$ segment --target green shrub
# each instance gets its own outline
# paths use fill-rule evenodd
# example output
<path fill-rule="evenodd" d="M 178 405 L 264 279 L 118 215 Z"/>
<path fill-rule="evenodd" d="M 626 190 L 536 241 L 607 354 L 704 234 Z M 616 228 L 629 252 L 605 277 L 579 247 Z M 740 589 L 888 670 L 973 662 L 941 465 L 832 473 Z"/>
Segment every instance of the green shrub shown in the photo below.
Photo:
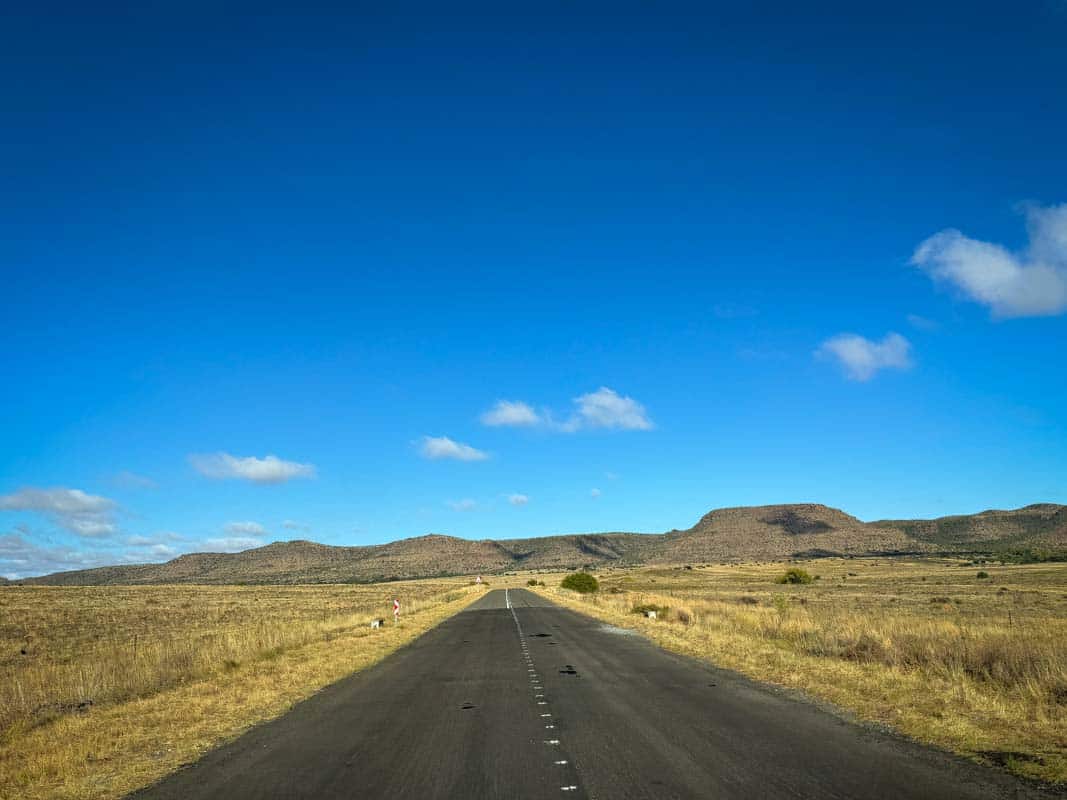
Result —
<path fill-rule="evenodd" d="M 561 583 L 561 587 L 567 589 L 581 593 L 595 593 L 599 588 L 599 584 L 596 578 L 592 575 L 586 572 L 575 572 L 565 577 Z"/>
<path fill-rule="evenodd" d="M 976 576 L 979 579 L 984 579 L 989 578 L 989 574 L 985 571 L 979 571 Z"/>
<path fill-rule="evenodd" d="M 775 582 L 783 584 L 809 584 L 813 582 L 812 576 L 806 571 L 798 567 L 791 567 L 781 576 Z"/>
<path fill-rule="evenodd" d="M 527 585 L 530 586 L 537 586 L 538 582 L 536 578 L 532 578 L 527 581 Z"/>

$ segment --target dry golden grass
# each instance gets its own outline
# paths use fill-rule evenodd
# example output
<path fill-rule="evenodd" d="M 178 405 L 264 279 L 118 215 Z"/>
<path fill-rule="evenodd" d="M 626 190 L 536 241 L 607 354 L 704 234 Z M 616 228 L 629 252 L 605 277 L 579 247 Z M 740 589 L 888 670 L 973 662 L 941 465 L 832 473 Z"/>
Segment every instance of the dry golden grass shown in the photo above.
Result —
<path fill-rule="evenodd" d="M 316 690 L 377 661 L 469 603 L 484 587 L 469 586 L 464 578 L 371 585 L 219 587 L 0 587 L 0 798 L 117 798 L 162 776 L 258 722 L 277 716 Z M 402 624 L 371 631 L 370 618 L 391 616 L 391 598 L 402 599 Z"/>
<path fill-rule="evenodd" d="M 1067 564 L 980 566 L 949 560 L 826 559 L 799 565 L 821 578 L 810 585 L 781 585 L 774 582 L 791 564 L 729 565 L 603 572 L 599 594 L 581 596 L 550 585 L 548 596 L 596 617 L 640 630 L 662 646 L 771 682 L 800 690 L 916 738 L 1045 782 L 1067 783 Z M 652 621 L 632 612 L 641 603 L 670 607 L 665 619 Z"/>

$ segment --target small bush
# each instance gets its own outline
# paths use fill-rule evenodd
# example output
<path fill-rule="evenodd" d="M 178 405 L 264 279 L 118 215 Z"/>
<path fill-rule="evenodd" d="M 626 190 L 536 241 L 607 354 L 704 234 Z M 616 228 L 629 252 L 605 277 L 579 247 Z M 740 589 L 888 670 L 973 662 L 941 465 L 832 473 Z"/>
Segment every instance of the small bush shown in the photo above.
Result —
<path fill-rule="evenodd" d="M 746 595 L 739 597 L 737 602 L 744 605 L 758 605 L 760 601 L 757 597 L 749 595 Z"/>
<path fill-rule="evenodd" d="M 527 586 L 537 586 L 538 582 L 536 578 L 532 578 L 527 581 Z"/>
<path fill-rule="evenodd" d="M 581 593 L 593 593 L 599 590 L 599 584 L 596 578 L 592 575 L 586 572 L 575 572 L 565 577 L 561 582 L 561 587 L 567 589 Z"/>
<path fill-rule="evenodd" d="M 986 571 L 982 570 L 984 571 L 979 571 L 976 576 L 979 579 L 984 579 L 989 578 L 989 574 Z"/>
<path fill-rule="evenodd" d="M 813 582 L 812 576 L 806 571 L 798 567 L 791 567 L 781 576 L 775 582 L 783 584 L 809 584 Z"/>

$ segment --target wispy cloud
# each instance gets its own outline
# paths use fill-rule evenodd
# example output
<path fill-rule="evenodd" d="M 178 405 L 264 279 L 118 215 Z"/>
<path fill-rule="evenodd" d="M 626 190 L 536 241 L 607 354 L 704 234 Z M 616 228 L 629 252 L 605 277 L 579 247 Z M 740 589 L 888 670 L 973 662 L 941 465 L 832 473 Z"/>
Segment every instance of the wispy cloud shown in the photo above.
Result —
<path fill-rule="evenodd" d="M 644 406 L 630 397 L 621 395 L 609 387 L 602 387 L 596 391 L 581 395 L 573 399 L 574 410 L 561 421 L 556 419 L 550 411 L 537 412 L 527 403 L 520 401 L 500 401 L 481 416 L 482 423 L 489 426 L 540 427 L 551 430 L 570 433 L 585 429 L 651 430 L 654 426 Z"/>
<path fill-rule="evenodd" d="M 115 563 L 118 559 L 114 554 L 104 551 L 84 550 L 67 547 L 49 547 L 34 543 L 19 533 L 0 534 L 0 575 L 12 579 L 43 575 L 55 572 L 83 569 Z"/>
<path fill-rule="evenodd" d="M 873 341 L 862 336 L 848 333 L 840 334 L 823 342 L 816 355 L 832 357 L 840 363 L 850 379 L 858 381 L 867 381 L 880 370 L 888 368 L 905 369 L 911 367 L 910 344 L 904 337 L 896 333 L 890 332 L 880 341 Z"/>
<path fill-rule="evenodd" d="M 25 487 L 14 493 L 0 497 L 0 510 L 38 512 L 62 527 L 82 537 L 107 537 L 118 530 L 113 518 L 118 505 L 109 498 L 89 494 L 80 490 L 62 487 L 45 488 Z"/>
<path fill-rule="evenodd" d="M 232 536 L 202 540 L 196 549 L 205 552 L 220 552 L 233 553 L 264 546 L 263 540 L 249 536 Z"/>
<path fill-rule="evenodd" d="M 590 490 L 590 497 L 594 499 L 601 497 L 602 493 L 599 488 L 594 488 Z"/>
<path fill-rule="evenodd" d="M 946 229 L 922 241 L 910 261 L 924 270 L 936 280 L 954 285 L 966 297 L 989 308 L 995 318 L 1057 315 L 1067 310 L 1067 204 L 1045 208 L 1034 206 L 1025 209 L 1030 244 L 1023 252 L 1015 253 L 1000 245 L 969 238 L 956 229 Z"/>
<path fill-rule="evenodd" d="M 479 461 L 489 459 L 489 454 L 469 445 L 457 442 L 448 437 L 435 437 L 425 436 L 422 441 L 420 451 L 425 458 L 433 460 L 453 459 L 463 461 Z"/>
<path fill-rule="evenodd" d="M 524 494 L 515 493 L 508 496 L 508 502 L 514 506 L 523 506 L 529 504 L 529 497 Z"/>
<path fill-rule="evenodd" d="M 191 454 L 189 459 L 194 468 L 204 476 L 214 479 L 241 479 L 263 484 L 273 484 L 285 482 L 295 478 L 313 478 L 317 474 L 314 465 L 283 460 L 273 455 L 258 458 L 253 456 L 239 457 L 223 452 L 212 454 Z"/>
<path fill-rule="evenodd" d="M 283 521 L 282 526 L 287 529 L 303 532 L 307 532 L 311 530 L 311 525 L 303 522 L 288 519 Z"/>
<path fill-rule="evenodd" d="M 125 488 L 138 489 L 148 489 L 157 488 L 157 483 L 150 478 L 128 471 L 123 470 L 117 473 L 114 477 L 114 483 L 118 486 Z"/>
<path fill-rule="evenodd" d="M 481 415 L 481 420 L 484 425 L 496 427 L 501 426 L 535 426 L 542 423 L 542 418 L 533 408 L 526 403 L 519 401 L 500 400 L 488 411 Z"/>
<path fill-rule="evenodd" d="M 456 501 L 448 501 L 447 504 L 452 510 L 459 512 L 469 512 L 475 510 L 478 504 L 475 500 L 468 498 Z"/>
<path fill-rule="evenodd" d="M 239 536 L 261 536 L 267 533 L 266 529 L 259 523 L 252 521 L 238 521 L 236 522 L 231 522 L 225 525 L 224 529 L 227 534 Z"/>
<path fill-rule="evenodd" d="M 938 322 L 916 314 L 908 314 L 906 318 L 909 324 L 916 329 L 923 331 L 935 331 L 940 327 Z"/>

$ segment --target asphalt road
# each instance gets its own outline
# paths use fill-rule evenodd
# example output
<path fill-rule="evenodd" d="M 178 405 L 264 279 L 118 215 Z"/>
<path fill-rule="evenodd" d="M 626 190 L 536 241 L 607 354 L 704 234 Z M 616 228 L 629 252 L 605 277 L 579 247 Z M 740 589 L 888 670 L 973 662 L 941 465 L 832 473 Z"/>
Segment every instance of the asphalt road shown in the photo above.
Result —
<path fill-rule="evenodd" d="M 644 639 L 554 605 L 524 590 L 496 590 L 376 666 L 327 688 L 277 720 L 262 725 L 134 797 L 144 800 L 168 800 L 280 798 L 426 800 L 433 798 L 839 798 L 936 799 L 1062 797 L 1023 784 L 1010 777 L 861 726 L 729 672 L 659 650 Z"/>

